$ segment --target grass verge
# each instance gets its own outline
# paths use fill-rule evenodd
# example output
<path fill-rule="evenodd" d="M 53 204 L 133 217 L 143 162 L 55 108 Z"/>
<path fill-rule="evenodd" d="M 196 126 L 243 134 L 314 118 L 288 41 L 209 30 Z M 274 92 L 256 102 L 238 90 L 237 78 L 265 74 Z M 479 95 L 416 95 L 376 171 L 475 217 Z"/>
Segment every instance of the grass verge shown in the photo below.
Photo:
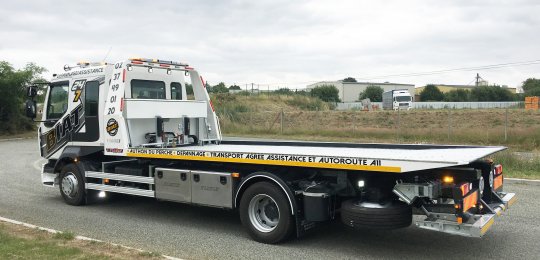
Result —
<path fill-rule="evenodd" d="M 505 177 L 509 177 L 529 179 L 540 179 L 540 157 L 536 156 L 536 157 L 525 158 L 516 154 L 511 151 L 504 151 L 498 153 L 493 156 L 494 161 L 503 165 L 503 171 Z"/>
<path fill-rule="evenodd" d="M 52 234 L 43 230 L 28 228 L 23 226 L 8 223 L 0 222 L 0 259 L 161 259 L 161 254 L 149 252 L 142 252 L 137 250 L 125 248 L 102 242 L 77 240 L 74 233 L 70 232 L 61 232 L 56 234 Z"/>

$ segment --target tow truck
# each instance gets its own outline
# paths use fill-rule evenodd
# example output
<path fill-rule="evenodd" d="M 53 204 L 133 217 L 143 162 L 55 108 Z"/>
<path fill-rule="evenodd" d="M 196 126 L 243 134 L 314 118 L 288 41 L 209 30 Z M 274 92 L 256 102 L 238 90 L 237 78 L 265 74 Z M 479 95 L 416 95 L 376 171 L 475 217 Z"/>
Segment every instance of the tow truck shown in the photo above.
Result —
<path fill-rule="evenodd" d="M 68 65 L 48 83 L 42 117 L 38 131 L 39 154 L 48 161 L 42 165 L 41 178 L 43 185 L 58 188 L 61 196 L 68 205 L 80 206 L 112 192 L 162 200 L 238 211 L 242 224 L 253 239 L 265 243 L 279 243 L 293 236 L 300 237 L 323 223 L 339 219 L 346 225 L 361 232 L 365 229 L 389 229 L 409 227 L 413 222 L 413 215 L 423 216 L 414 220 L 414 225 L 419 228 L 468 237 L 481 237 L 487 232 L 497 217 L 515 201 L 515 194 L 503 191 L 504 178 L 502 165 L 492 161 L 489 156 L 507 148 L 498 146 L 353 143 L 286 141 L 227 140 L 222 137 L 219 120 L 199 72 L 185 63 L 158 59 L 134 58 L 110 64 L 82 62 L 72 66 Z M 36 86 L 29 86 L 27 90 L 26 115 L 36 119 Z"/>

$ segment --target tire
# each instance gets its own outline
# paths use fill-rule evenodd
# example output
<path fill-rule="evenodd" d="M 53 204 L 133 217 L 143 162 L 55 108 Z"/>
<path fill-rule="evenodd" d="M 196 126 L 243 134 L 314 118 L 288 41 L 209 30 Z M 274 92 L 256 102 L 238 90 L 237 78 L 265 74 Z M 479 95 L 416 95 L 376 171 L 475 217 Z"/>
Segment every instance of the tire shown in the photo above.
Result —
<path fill-rule="evenodd" d="M 64 200 L 67 204 L 77 206 L 85 204 L 86 200 L 85 187 L 84 183 L 84 179 L 80 170 L 75 164 L 66 164 L 62 169 L 60 175 L 60 179 L 59 183 L 60 192 Z"/>
<path fill-rule="evenodd" d="M 354 199 L 352 200 L 343 201 L 341 208 L 341 219 L 344 224 L 351 227 L 356 228 L 387 229 L 394 229 L 408 227 L 412 222 L 412 207 L 401 201 L 393 201 L 382 204 L 364 202 L 360 202 L 359 200 Z"/>
<path fill-rule="evenodd" d="M 281 189 L 270 183 L 266 182 L 259 182 L 248 187 L 242 195 L 240 203 L 240 218 L 243 225 L 250 235 L 254 240 L 262 243 L 273 244 L 281 242 L 287 239 L 290 235 L 295 225 L 288 199 L 285 194 Z"/>

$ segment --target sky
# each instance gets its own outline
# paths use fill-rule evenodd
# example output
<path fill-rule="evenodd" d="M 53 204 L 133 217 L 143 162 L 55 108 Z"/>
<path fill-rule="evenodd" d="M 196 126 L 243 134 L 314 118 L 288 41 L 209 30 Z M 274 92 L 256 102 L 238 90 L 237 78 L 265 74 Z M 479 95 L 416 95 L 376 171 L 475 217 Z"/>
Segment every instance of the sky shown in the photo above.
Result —
<path fill-rule="evenodd" d="M 429 83 L 444 84 L 472 84 L 477 73 L 491 84 L 518 86 L 527 78 L 540 76 L 540 0 L 478 1 L 471 0 L 443 1 L 414 0 L 404 1 L 293 1 L 289 0 L 227 1 L 137 1 L 68 1 L 2 1 L 0 12 L 0 58 L 21 69 L 29 61 L 49 69 L 45 77 L 62 72 L 64 64 L 74 64 L 80 61 L 117 61 L 132 57 L 155 58 L 185 62 L 196 68 L 211 85 L 224 81 L 228 85 L 236 84 L 243 86 L 253 83 L 261 88 L 303 88 L 310 83 L 354 77 L 360 81 L 406 83 L 421 86 Z M 516 62 L 535 61 L 531 66 L 511 66 L 487 70 L 470 70 L 418 76 L 390 76 L 397 74 L 406 74 Z"/>

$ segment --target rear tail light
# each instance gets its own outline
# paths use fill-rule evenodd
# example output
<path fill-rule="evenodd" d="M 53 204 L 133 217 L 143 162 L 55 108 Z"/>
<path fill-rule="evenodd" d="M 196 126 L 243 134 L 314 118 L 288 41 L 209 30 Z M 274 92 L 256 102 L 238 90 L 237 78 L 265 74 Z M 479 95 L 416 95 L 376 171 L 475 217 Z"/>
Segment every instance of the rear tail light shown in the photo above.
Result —
<path fill-rule="evenodd" d="M 503 182 L 503 176 L 502 174 L 500 175 L 496 177 L 495 176 L 493 188 L 496 192 L 497 191 L 501 188 L 502 188 Z"/>
<path fill-rule="evenodd" d="M 501 164 L 496 164 L 493 171 L 493 184 L 492 186 L 494 191 L 499 191 L 502 189 L 503 183 L 503 178 L 504 180 L 503 173 L 503 168 Z"/>
<path fill-rule="evenodd" d="M 476 189 L 473 190 L 473 183 L 468 183 L 463 183 L 459 185 L 454 186 L 454 205 L 457 215 L 458 213 L 461 217 L 464 212 L 466 212 L 472 208 L 476 207 L 478 203 L 480 195 L 479 191 Z"/>
<path fill-rule="evenodd" d="M 472 183 L 464 183 L 460 185 L 461 195 L 464 196 L 468 194 L 472 189 Z"/>
<path fill-rule="evenodd" d="M 503 173 L 503 168 L 501 164 L 497 164 L 497 166 L 496 164 L 494 168 L 495 172 L 495 175 L 499 175 Z"/>

